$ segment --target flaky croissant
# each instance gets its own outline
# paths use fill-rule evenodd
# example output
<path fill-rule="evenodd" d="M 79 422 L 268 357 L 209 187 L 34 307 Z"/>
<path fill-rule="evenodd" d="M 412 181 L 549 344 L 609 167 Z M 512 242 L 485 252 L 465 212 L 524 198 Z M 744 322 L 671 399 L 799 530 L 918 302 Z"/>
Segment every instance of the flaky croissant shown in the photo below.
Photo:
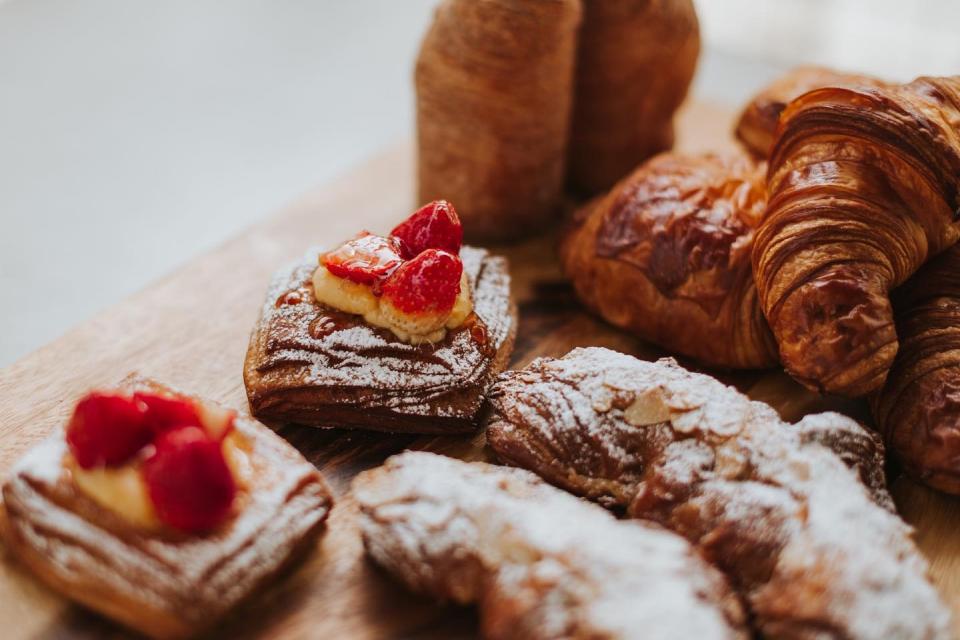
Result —
<path fill-rule="evenodd" d="M 884 434 L 888 449 L 899 459 L 905 471 L 932 487 L 952 493 L 960 493 L 960 245 L 955 245 L 926 265 L 893 294 L 897 333 L 900 343 L 899 351 L 882 390 L 870 399 L 878 429 Z"/>
<path fill-rule="evenodd" d="M 827 87 L 858 86 L 886 86 L 884 82 L 868 76 L 837 71 L 828 68 L 813 66 L 802 66 L 793 69 L 778 78 L 758 92 L 749 102 L 739 116 L 735 129 L 735 136 L 756 158 L 767 159 L 774 145 L 779 118 L 788 103 L 811 90 Z"/>
<path fill-rule="evenodd" d="M 753 234 L 765 207 L 763 169 L 743 154 L 699 155 L 662 154 L 647 162 L 605 196 L 579 210 L 561 240 L 560 253 L 563 269 L 584 304 L 611 322 L 665 348 L 711 365 L 742 368 L 768 367 L 776 363 L 776 348 L 759 305 L 750 263 Z"/>
<path fill-rule="evenodd" d="M 583 20 L 579 35 L 573 116 L 568 162 L 569 185 L 577 192 L 591 194 L 606 190 L 649 157 L 672 147 L 674 139 L 673 116 L 686 95 L 695 70 L 700 46 L 698 21 L 692 0 L 583 0 Z"/>
<path fill-rule="evenodd" d="M 577 32 L 581 16 L 581 0 L 445 0 L 438 6 L 433 23 L 423 41 L 416 66 L 419 203 L 445 198 L 455 203 L 468 239 L 512 239 L 539 229 L 558 212 L 565 176 L 572 101 Z"/>
<path fill-rule="evenodd" d="M 727 575 L 748 606 L 757 632 L 765 638 L 844 638 L 854 640 L 905 638 L 945 639 L 951 637 L 950 610 L 929 581 L 927 563 L 912 540 L 912 529 L 895 514 L 882 480 L 882 445 L 854 421 L 834 413 L 808 416 L 793 426 L 783 422 L 772 408 L 747 397 L 709 377 L 684 370 L 671 360 L 646 362 L 603 348 L 574 349 L 562 359 L 540 358 L 522 370 L 501 374 L 490 395 L 491 411 L 486 440 L 502 461 L 534 470 L 548 481 L 606 504 L 626 507 L 628 515 L 656 521 L 688 538 Z"/>
<path fill-rule="evenodd" d="M 754 274 L 763 309 L 778 343 L 782 363 L 792 376 L 812 389 L 858 397 L 881 388 L 898 347 L 888 292 L 906 280 L 930 257 L 952 245 L 960 234 L 960 76 L 949 78 L 921 78 L 909 84 L 886 87 L 832 87 L 809 92 L 789 104 L 781 116 L 777 142 L 770 158 L 767 213 L 756 233 L 753 251 Z"/>

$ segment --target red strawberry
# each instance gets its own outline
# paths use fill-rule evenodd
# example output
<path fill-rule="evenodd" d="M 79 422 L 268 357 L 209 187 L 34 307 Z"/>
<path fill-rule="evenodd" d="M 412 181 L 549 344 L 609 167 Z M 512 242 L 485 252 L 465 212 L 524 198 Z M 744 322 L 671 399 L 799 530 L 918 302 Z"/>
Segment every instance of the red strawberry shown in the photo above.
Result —
<path fill-rule="evenodd" d="M 152 440 L 152 433 L 146 424 L 144 417 L 145 408 L 143 404 L 131 397 L 107 393 L 92 392 L 78 402 L 66 430 L 67 443 L 80 467 L 86 469 L 98 466 L 116 466 L 124 463 Z"/>
<path fill-rule="evenodd" d="M 402 262 L 400 240 L 373 235 L 366 233 L 344 244 L 323 256 L 321 261 L 333 275 L 362 284 L 372 284 L 390 275 Z"/>
<path fill-rule="evenodd" d="M 146 405 L 146 423 L 154 434 L 158 435 L 173 428 L 185 426 L 200 426 L 202 422 L 196 405 L 191 401 L 176 397 L 145 392 L 136 392 L 133 397 Z"/>
<path fill-rule="evenodd" d="M 156 439 L 154 454 L 145 461 L 143 470 L 149 496 L 161 521 L 174 528 L 193 533 L 208 531 L 219 525 L 229 515 L 236 492 L 236 484 L 224 456 L 220 442 L 212 438 L 202 428 L 190 426 L 167 431 Z"/>
<path fill-rule="evenodd" d="M 448 252 L 436 249 L 427 249 L 401 266 L 383 283 L 382 290 L 383 299 L 403 313 L 412 314 L 428 313 L 433 314 L 447 313 L 452 309 L 459 293 L 463 266 L 459 257 Z"/>
<path fill-rule="evenodd" d="M 402 239 L 403 257 L 409 259 L 418 255 L 426 249 L 440 249 L 458 255 L 462 243 L 463 229 L 453 205 L 446 201 L 440 200 L 428 204 L 419 209 L 392 231 L 391 236 Z"/>

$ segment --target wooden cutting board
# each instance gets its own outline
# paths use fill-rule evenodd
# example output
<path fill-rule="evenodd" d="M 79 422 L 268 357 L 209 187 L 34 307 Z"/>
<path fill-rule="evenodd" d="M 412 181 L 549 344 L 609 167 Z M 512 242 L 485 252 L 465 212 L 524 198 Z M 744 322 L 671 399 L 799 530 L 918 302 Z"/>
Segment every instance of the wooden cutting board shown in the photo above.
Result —
<path fill-rule="evenodd" d="M 383 233 L 414 208 L 412 147 L 404 144 L 383 153 L 332 184 L 320 188 L 240 235 L 0 372 L 0 475 L 28 448 L 63 423 L 75 400 L 91 387 L 113 385 L 133 370 L 238 408 L 247 406 L 240 373 L 249 335 L 272 271 L 300 256 L 309 245 L 331 243 L 352 235 L 361 227 Z M 438 606 L 409 594 L 364 560 L 355 522 L 355 506 L 347 491 L 352 476 L 405 448 L 427 449 L 469 459 L 483 458 L 483 437 L 418 437 L 288 428 L 281 432 L 325 473 L 339 498 L 326 534 L 310 557 L 218 630 L 224 637 L 315 638 L 420 638 L 476 636 L 476 617 L 470 609 Z M 603 345 L 650 359 L 663 354 L 585 314 L 559 276 L 553 255 L 552 238 L 546 237 L 502 250 L 511 260 L 515 294 L 520 310 L 520 327 L 512 365 L 521 366 L 540 355 L 561 356 L 574 346 Z M 0 633 L 4 638 L 124 637 L 128 634 L 99 617 L 70 604 L 34 581 L 4 550 L 0 568 Z M 960 501 L 932 492 L 900 477 L 892 485 L 902 515 L 918 528 L 918 541 L 932 563 L 935 580 L 955 609 L 960 609 L 960 507 Z M 864 403 L 827 400 L 805 391 L 778 371 L 716 374 L 756 399 L 771 403 L 790 421 L 815 410 L 836 409 L 865 420 Z M 713 106 L 696 103 L 686 106 L 679 118 L 678 147 L 690 151 L 729 148 L 732 113 Z"/>

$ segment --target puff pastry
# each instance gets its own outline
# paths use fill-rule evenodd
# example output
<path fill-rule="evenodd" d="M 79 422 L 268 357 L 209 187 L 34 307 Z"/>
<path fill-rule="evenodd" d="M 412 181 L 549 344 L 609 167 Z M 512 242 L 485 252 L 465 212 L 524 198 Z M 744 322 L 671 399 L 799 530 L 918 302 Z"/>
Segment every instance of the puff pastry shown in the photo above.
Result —
<path fill-rule="evenodd" d="M 754 233 L 765 209 L 764 167 L 740 153 L 689 155 L 667 153 L 655 157 L 618 184 L 610 193 L 578 210 L 562 237 L 560 253 L 563 269 L 584 304 L 610 322 L 671 351 L 695 358 L 709 365 L 738 368 L 768 367 L 777 363 L 776 346 L 760 307 L 750 261 Z"/>
<path fill-rule="evenodd" d="M 177 638 L 195 635 L 217 622 L 310 545 L 321 531 L 332 504 L 331 494 L 318 471 L 293 448 L 269 430 L 245 416 L 238 416 L 234 426 L 249 445 L 250 481 L 241 496 L 238 514 L 209 534 L 199 535 L 139 530 L 111 510 L 103 507 L 78 489 L 63 461 L 68 450 L 61 430 L 32 450 L 17 464 L 3 486 L 4 537 L 11 552 L 47 584 L 64 595 L 150 637 Z M 139 378 L 125 382 L 125 391 L 170 392 L 160 384 Z"/>
<path fill-rule="evenodd" d="M 339 312 L 315 302 L 310 283 L 320 249 L 311 250 L 300 263 L 277 274 L 270 287 L 259 319 L 251 337 L 244 368 L 244 379 L 252 411 L 259 419 L 324 427 L 355 428 L 396 432 L 427 433 L 465 432 L 475 429 L 483 394 L 494 376 L 506 367 L 516 330 L 516 309 L 511 299 L 507 261 L 480 249 L 463 246 L 460 255 L 472 291 L 475 316 L 436 344 L 411 345 L 398 339 L 390 331 L 369 325 L 362 317 Z"/>
<path fill-rule="evenodd" d="M 792 376 L 814 390 L 859 397 L 882 387 L 898 347 L 888 292 L 911 276 L 927 259 L 954 244 L 960 235 L 960 76 L 949 78 L 921 78 L 907 85 L 834 87 L 810 91 L 790 103 L 783 112 L 768 174 L 768 209 L 755 237 L 753 252 L 754 273 L 761 303 L 779 347 L 781 361 Z"/>
<path fill-rule="evenodd" d="M 612 638 L 663 638 L 746 639 L 743 610 L 721 573 L 707 564 L 684 539 L 651 523 L 618 521 L 602 509 L 545 484 L 527 471 L 478 463 L 466 463 L 429 453 L 406 453 L 390 458 L 384 466 L 359 475 L 352 486 L 361 508 L 361 526 L 368 555 L 411 588 L 444 600 L 479 604 L 483 636 L 497 639 Z"/>
<path fill-rule="evenodd" d="M 626 508 L 631 516 L 655 520 L 686 537 L 727 574 L 743 598 L 760 634 L 765 637 L 882 639 L 951 637 L 950 611 L 928 579 L 928 565 L 912 540 L 912 530 L 890 508 L 889 497 L 880 483 L 880 444 L 847 418 L 834 413 L 808 417 L 795 426 L 785 424 L 769 406 L 751 400 L 707 376 L 687 372 L 670 359 L 647 363 L 603 348 L 576 349 L 561 359 L 539 359 L 523 370 L 503 373 L 491 393 L 492 413 L 487 432 L 488 443 L 503 461 L 534 470 L 549 481 L 582 495 Z M 848 464 L 831 449 L 838 445 Z"/>

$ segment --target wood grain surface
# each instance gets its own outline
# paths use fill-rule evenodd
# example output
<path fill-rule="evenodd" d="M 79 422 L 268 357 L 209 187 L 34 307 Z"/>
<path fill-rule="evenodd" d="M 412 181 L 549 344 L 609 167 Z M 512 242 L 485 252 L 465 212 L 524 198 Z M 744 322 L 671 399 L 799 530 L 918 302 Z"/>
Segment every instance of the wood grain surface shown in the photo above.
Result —
<path fill-rule="evenodd" d="M 111 386 L 133 371 L 239 408 L 246 405 L 240 374 L 249 335 L 272 271 L 297 258 L 311 244 L 335 243 L 362 228 L 383 233 L 414 208 L 412 147 L 403 144 L 380 155 L 332 184 L 310 193 L 292 205 L 0 372 L 0 473 L 4 474 L 26 449 L 63 423 L 76 399 L 91 387 Z M 325 536 L 305 562 L 254 598 L 216 632 L 217 636 L 236 638 L 424 638 L 475 637 L 477 625 L 472 610 L 438 606 L 409 594 L 364 560 L 355 522 L 355 505 L 348 493 L 350 478 L 404 448 L 427 449 L 469 459 L 484 458 L 482 436 L 436 437 L 399 436 L 287 427 L 280 431 L 325 473 L 339 499 Z M 603 345 L 650 359 L 664 354 L 594 319 L 579 308 L 569 287 L 561 281 L 553 255 L 553 238 L 548 233 L 530 243 L 499 249 L 510 257 L 521 322 L 512 364 L 520 367 L 539 355 L 561 356 L 574 346 Z M 126 637 L 128 633 L 97 616 L 72 605 L 34 581 L 4 550 L 0 567 L 0 635 L 4 638 L 79 638 Z M 956 611 L 960 606 L 960 502 L 898 477 L 892 485 L 901 513 L 918 528 L 918 541 L 932 563 L 935 580 Z M 829 407 L 866 420 L 866 407 L 862 402 L 828 400 L 804 390 L 780 372 L 711 372 L 755 398 L 772 404 L 789 420 Z M 730 147 L 731 112 L 707 104 L 689 104 L 680 115 L 678 147 L 693 151 Z"/>

